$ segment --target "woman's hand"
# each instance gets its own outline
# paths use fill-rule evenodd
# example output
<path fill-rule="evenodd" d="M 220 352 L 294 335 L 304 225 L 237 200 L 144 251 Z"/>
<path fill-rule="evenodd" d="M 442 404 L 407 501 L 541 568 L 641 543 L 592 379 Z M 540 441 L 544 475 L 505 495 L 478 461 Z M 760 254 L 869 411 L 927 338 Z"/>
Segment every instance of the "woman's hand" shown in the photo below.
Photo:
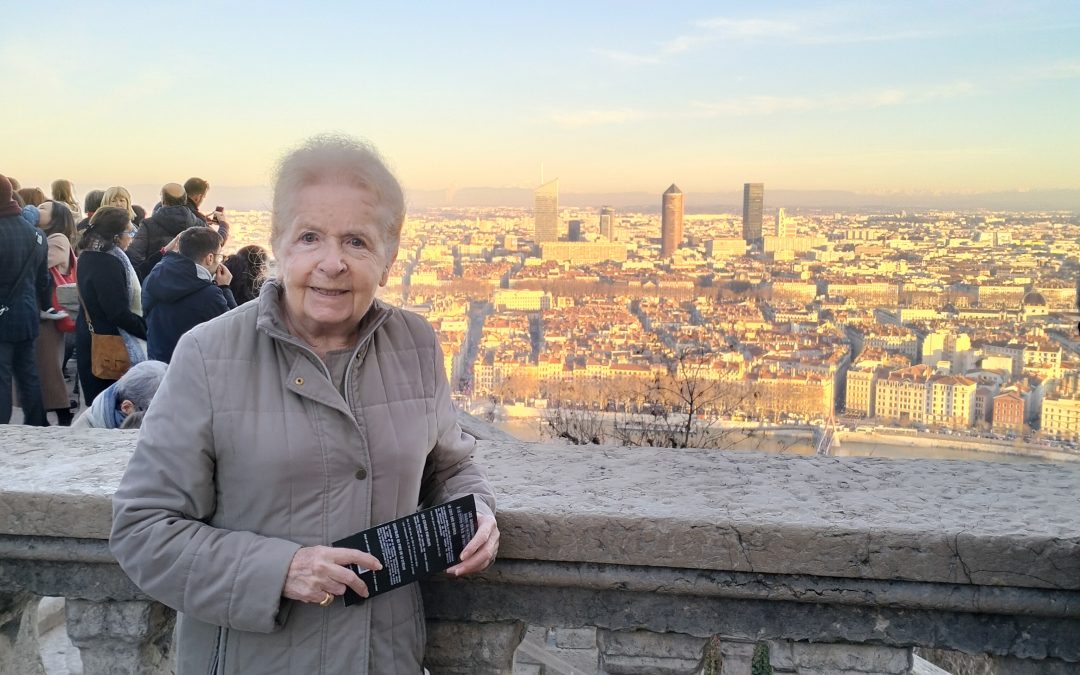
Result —
<path fill-rule="evenodd" d="M 447 573 L 454 576 L 463 576 L 485 570 L 493 563 L 497 555 L 500 535 L 495 518 L 486 514 L 478 513 L 478 530 L 462 552 L 460 563 L 448 569 Z"/>
<path fill-rule="evenodd" d="M 328 600 L 328 594 L 335 597 L 345 593 L 346 587 L 351 588 L 362 597 L 368 597 L 367 587 L 353 571 L 344 565 L 355 564 L 367 569 L 382 570 L 382 564 L 370 554 L 354 549 L 317 546 L 302 548 L 297 551 L 290 564 L 282 596 L 290 599 L 319 604 Z"/>

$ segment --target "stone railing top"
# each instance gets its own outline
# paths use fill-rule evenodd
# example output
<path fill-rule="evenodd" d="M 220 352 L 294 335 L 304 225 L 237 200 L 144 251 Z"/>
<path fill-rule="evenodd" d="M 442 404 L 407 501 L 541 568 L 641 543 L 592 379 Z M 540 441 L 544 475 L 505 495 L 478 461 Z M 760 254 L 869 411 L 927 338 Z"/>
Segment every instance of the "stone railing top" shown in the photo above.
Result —
<path fill-rule="evenodd" d="M 1080 466 L 854 458 L 826 458 L 647 448 L 565 447 L 495 440 L 480 442 L 478 452 L 498 492 L 503 557 L 712 570 L 1041 588 L 1080 589 Z M 0 534 L 102 539 L 108 537 L 113 492 L 135 443 L 136 432 L 0 427 Z"/>

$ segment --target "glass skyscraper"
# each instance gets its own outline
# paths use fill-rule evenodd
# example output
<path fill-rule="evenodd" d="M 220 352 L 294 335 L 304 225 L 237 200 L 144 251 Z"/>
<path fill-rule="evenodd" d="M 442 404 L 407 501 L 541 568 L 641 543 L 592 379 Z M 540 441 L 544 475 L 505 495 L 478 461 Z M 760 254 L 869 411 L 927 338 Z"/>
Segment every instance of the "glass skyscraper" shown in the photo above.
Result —
<path fill-rule="evenodd" d="M 763 235 L 762 228 L 764 183 L 745 183 L 744 187 L 743 200 L 743 216 L 742 225 L 743 239 L 749 244 L 761 242 Z"/>
<path fill-rule="evenodd" d="M 558 179 L 554 179 L 536 188 L 534 192 L 534 238 L 537 243 L 552 241 L 557 241 L 559 237 Z"/>

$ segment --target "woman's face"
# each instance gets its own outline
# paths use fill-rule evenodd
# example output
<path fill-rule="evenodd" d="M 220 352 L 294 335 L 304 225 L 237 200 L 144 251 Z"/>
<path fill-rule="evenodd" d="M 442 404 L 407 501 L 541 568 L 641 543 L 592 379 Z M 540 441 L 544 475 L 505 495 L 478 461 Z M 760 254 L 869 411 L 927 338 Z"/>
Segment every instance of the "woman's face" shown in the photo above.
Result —
<path fill-rule="evenodd" d="M 126 229 L 121 233 L 117 239 L 117 244 L 121 249 L 126 251 L 134 237 L 136 231 L 133 225 L 129 223 Z"/>
<path fill-rule="evenodd" d="M 371 305 L 378 287 L 385 285 L 390 267 L 397 253 L 387 256 L 384 233 L 375 196 L 366 189 L 334 184 L 317 184 L 301 188 L 291 202 L 290 220 L 275 246 L 279 264 L 279 274 L 284 290 L 285 309 L 290 322 L 303 338 L 337 337 L 346 339 L 356 330 L 359 321 Z"/>
<path fill-rule="evenodd" d="M 53 210 L 53 202 L 47 201 L 38 206 L 40 216 L 39 218 L 38 227 L 42 229 L 46 229 L 51 225 Z"/>
<path fill-rule="evenodd" d="M 110 206 L 114 206 L 122 208 L 128 210 L 130 205 L 128 198 L 121 195 L 116 195 L 112 200 Z"/>

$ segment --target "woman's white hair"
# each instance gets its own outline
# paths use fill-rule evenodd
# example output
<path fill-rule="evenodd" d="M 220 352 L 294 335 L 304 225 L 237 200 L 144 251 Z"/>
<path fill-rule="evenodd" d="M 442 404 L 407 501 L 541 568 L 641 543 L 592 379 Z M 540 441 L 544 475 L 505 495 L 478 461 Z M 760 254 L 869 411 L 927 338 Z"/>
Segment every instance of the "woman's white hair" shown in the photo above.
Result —
<path fill-rule="evenodd" d="M 164 362 L 153 360 L 146 360 L 138 363 L 131 367 L 117 382 L 117 401 L 128 400 L 132 402 L 138 410 L 147 410 L 165 375 L 167 366 Z"/>
<path fill-rule="evenodd" d="M 341 184 L 368 190 L 375 196 L 389 257 L 396 252 L 405 215 L 404 195 L 399 182 L 387 167 L 382 157 L 371 143 L 340 134 L 321 134 L 310 138 L 284 156 L 278 165 L 275 173 L 271 223 L 271 241 L 275 248 L 288 227 L 291 219 L 290 211 L 292 199 L 299 190 L 307 186 L 319 184 Z"/>

